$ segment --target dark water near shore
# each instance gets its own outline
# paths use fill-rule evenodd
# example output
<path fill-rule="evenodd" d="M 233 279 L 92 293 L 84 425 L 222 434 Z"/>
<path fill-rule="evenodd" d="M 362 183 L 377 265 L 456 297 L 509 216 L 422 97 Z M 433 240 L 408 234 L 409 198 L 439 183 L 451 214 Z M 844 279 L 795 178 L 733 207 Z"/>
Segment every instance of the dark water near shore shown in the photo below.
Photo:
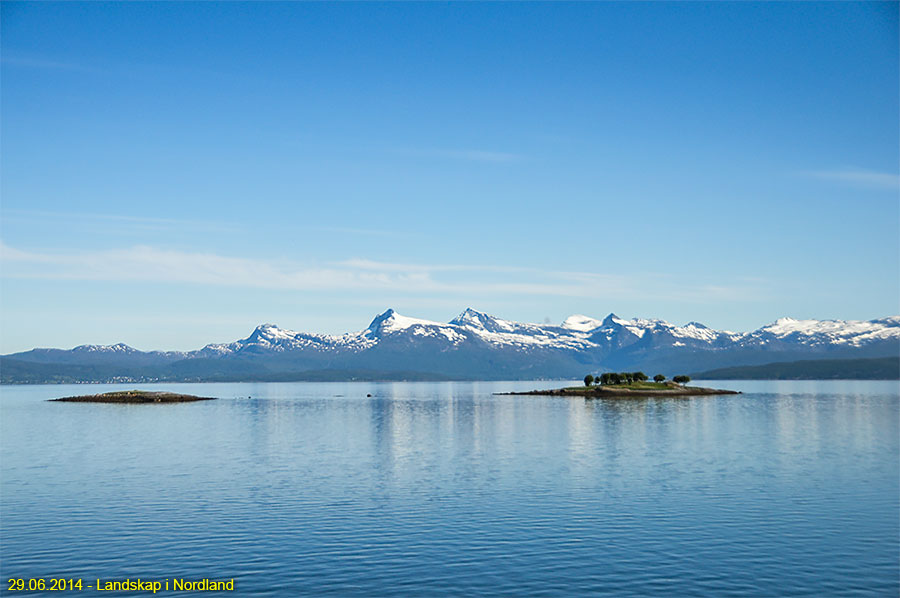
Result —
<path fill-rule="evenodd" d="M 897 596 L 900 592 L 900 393 L 896 382 L 710 382 L 746 392 L 737 396 L 618 401 L 526 396 L 492 396 L 491 392 L 558 386 L 553 383 L 170 384 L 145 387 L 221 397 L 219 401 L 169 405 L 50 404 L 43 399 L 126 388 L 121 386 L 5 386 L 0 389 L 0 563 L 4 595 L 10 577 L 74 577 L 86 580 L 235 578 L 235 595 L 333 596 Z"/>

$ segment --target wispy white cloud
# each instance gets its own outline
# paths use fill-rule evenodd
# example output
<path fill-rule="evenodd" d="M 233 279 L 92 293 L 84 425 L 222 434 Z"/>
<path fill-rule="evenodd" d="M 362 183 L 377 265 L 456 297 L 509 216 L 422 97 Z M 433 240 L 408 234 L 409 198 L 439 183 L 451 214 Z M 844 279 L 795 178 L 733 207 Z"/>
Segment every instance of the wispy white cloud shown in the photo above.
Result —
<path fill-rule="evenodd" d="M 108 213 L 82 213 L 54 211 L 11 209 L 1 209 L 0 213 L 4 221 L 38 225 L 54 224 L 68 226 L 77 222 L 79 231 L 88 231 L 92 234 L 100 233 L 117 236 L 129 235 L 135 232 L 181 231 L 198 232 L 236 233 L 242 231 L 242 226 L 238 223 L 207 218 L 199 219 L 184 219 Z M 304 230 L 315 232 L 323 232 L 341 235 L 381 237 L 417 237 L 422 235 L 418 232 L 385 229 L 319 226 L 311 226 Z"/>
<path fill-rule="evenodd" d="M 409 293 L 424 296 L 462 296 L 468 300 L 492 296 L 546 296 L 625 299 L 651 296 L 699 303 L 726 300 L 753 300 L 760 297 L 761 284 L 688 284 L 674 277 L 663 275 L 623 275 L 602 273 L 557 271 L 485 265 L 437 265 L 392 263 L 359 259 L 313 266 L 290 262 L 226 256 L 216 254 L 180 251 L 141 246 L 100 251 L 69 253 L 25 251 L 0 243 L 0 275 L 7 279 L 35 279 L 165 283 L 331 292 L 354 291 Z"/>
<path fill-rule="evenodd" d="M 430 265 L 376 261 L 362 258 L 353 258 L 336 263 L 342 266 L 364 270 L 403 271 L 471 271 L 494 272 L 533 272 L 538 270 L 530 268 L 482 265 L 470 265 L 452 264 Z"/>
<path fill-rule="evenodd" d="M 21 251 L 3 244 L 0 248 L 0 260 L 3 278 L 39 278 L 44 279 L 184 283 L 242 287 L 308 290 L 338 290 L 389 286 L 395 284 L 410 284 L 417 275 L 408 276 L 401 273 L 393 277 L 381 272 L 359 272 L 347 269 L 323 268 L 304 268 L 289 264 L 261 260 L 218 255 L 213 253 L 200 253 L 161 249 L 147 246 L 81 253 L 46 253 Z"/>
<path fill-rule="evenodd" d="M 871 170 L 855 168 L 842 168 L 844 169 L 813 171 L 803 171 L 799 174 L 818 179 L 829 180 L 861 187 L 894 190 L 900 189 L 900 174 L 881 172 Z"/>

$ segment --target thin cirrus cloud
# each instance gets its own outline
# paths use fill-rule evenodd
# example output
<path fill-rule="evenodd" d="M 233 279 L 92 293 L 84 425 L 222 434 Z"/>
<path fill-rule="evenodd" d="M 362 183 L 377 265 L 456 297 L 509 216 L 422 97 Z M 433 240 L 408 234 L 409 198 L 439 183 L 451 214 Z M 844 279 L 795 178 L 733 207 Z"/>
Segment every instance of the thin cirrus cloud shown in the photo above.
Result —
<path fill-rule="evenodd" d="M 675 279 L 662 276 L 630 276 L 584 272 L 551 271 L 526 268 L 478 265 L 439 265 L 405 264 L 356 259 L 309 267 L 294 262 L 225 256 L 216 254 L 170 250 L 146 246 L 76 253 L 64 253 L 25 251 L 0 243 L 0 271 L 4 279 L 38 279 L 64 281 L 142 282 L 332 292 L 353 290 L 384 291 L 440 296 L 452 294 L 472 299 L 494 295 L 530 295 L 605 298 L 637 298 L 651 292 L 656 296 L 697 303 L 726 300 L 752 301 L 760 298 L 759 286 L 740 282 L 734 285 L 698 284 L 687 286 Z"/>
<path fill-rule="evenodd" d="M 243 230 L 241 225 L 237 223 L 206 218 L 202 219 L 188 219 L 166 218 L 106 213 L 82 213 L 32 210 L 8 209 L 3 211 L 3 218 L 6 223 L 15 223 L 20 226 L 70 225 L 74 222 L 78 223 L 78 230 L 113 236 L 131 235 L 137 232 L 168 232 L 177 231 L 195 233 L 199 231 L 226 233 L 237 233 Z M 391 237 L 419 237 L 421 233 L 414 231 L 323 226 L 311 227 L 307 230 L 358 236 Z"/>
<path fill-rule="evenodd" d="M 873 189 L 896 190 L 900 189 L 900 175 L 896 174 L 856 168 L 842 168 L 844 169 L 808 171 L 803 171 L 799 174 L 809 177 L 823 180 L 827 180 L 855 186 Z"/>
<path fill-rule="evenodd" d="M 743 277 L 735 284 L 726 285 L 698 283 L 687 285 L 682 284 L 671 275 L 655 273 L 651 275 L 625 276 L 592 272 L 574 272 L 566 270 L 547 270 L 515 266 L 498 266 L 486 264 L 442 264 L 434 265 L 385 262 L 355 258 L 337 263 L 342 266 L 362 271 L 377 272 L 412 272 L 432 274 L 449 273 L 466 273 L 472 276 L 486 274 L 504 274 L 542 282 L 536 283 L 507 282 L 500 284 L 462 285 L 456 283 L 445 290 L 468 291 L 481 291 L 490 290 L 571 297 L 617 297 L 634 299 L 652 296 L 694 303 L 701 303 L 720 300 L 759 300 L 767 283 L 764 279 Z"/>
<path fill-rule="evenodd" d="M 755 301 L 762 298 L 767 281 L 763 279 L 743 277 L 735 284 L 726 285 L 701 283 L 688 285 L 680 284 L 672 275 L 655 273 L 648 275 L 627 276 L 559 270 L 548 271 L 535 268 L 510 266 L 449 264 L 431 265 L 383 262 L 357 258 L 338 262 L 342 266 L 364 271 L 395 272 L 446 273 L 464 272 L 473 275 L 486 273 L 522 276 L 529 279 L 543 281 L 542 284 L 503 283 L 497 290 L 535 294 L 581 297 L 603 297 L 642 298 L 648 295 L 693 303 L 699 303 L 723 300 L 744 300 Z M 487 290 L 491 285 L 477 287 L 454 285 L 449 290 Z"/>
<path fill-rule="evenodd" d="M 337 263 L 342 266 L 369 271 L 467 271 L 502 272 L 540 272 L 540 270 L 530 268 L 483 265 L 468 265 L 452 264 L 432 265 L 386 262 L 358 258 L 345 260 Z"/>

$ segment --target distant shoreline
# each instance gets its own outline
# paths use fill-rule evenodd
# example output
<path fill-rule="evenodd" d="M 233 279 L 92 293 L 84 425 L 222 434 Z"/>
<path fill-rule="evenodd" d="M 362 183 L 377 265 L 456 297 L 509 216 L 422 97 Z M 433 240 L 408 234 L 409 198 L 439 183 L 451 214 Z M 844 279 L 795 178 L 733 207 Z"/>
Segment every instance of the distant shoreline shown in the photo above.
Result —
<path fill-rule="evenodd" d="M 756 365 L 733 366 L 692 373 L 691 378 L 707 380 L 878 380 L 900 380 L 900 356 L 877 358 L 800 360 L 787 362 L 774 362 Z"/>

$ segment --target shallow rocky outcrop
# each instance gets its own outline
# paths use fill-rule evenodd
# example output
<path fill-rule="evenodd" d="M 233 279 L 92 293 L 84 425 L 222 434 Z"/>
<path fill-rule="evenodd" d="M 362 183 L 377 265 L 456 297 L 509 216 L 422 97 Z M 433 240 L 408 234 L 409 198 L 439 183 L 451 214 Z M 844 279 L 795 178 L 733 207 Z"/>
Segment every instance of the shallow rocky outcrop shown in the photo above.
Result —
<path fill-rule="evenodd" d="M 99 394 L 65 397 L 51 400 L 51 401 L 68 402 L 106 403 L 129 404 L 165 403 L 177 403 L 198 401 L 215 400 L 215 397 L 202 397 L 191 395 L 168 392 L 152 391 L 132 390 L 128 391 L 117 391 Z"/>

